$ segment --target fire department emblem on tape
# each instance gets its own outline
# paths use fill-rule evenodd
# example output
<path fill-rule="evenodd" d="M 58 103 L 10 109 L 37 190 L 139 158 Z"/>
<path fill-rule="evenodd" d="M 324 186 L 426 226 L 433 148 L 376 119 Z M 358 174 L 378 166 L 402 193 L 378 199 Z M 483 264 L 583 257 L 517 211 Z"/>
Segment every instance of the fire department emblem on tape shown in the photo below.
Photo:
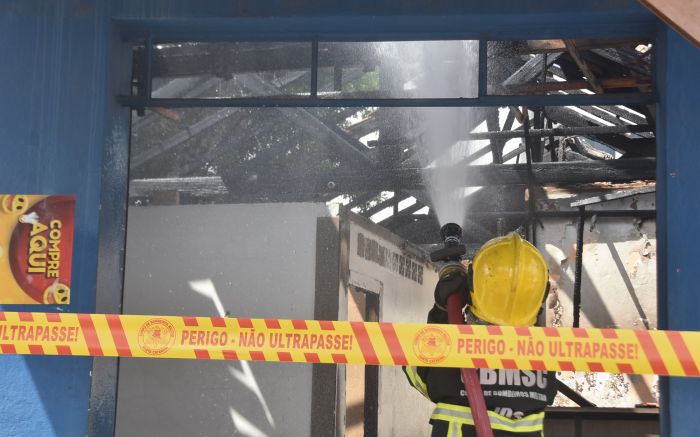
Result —
<path fill-rule="evenodd" d="M 443 329 L 433 326 L 422 328 L 415 336 L 413 342 L 413 349 L 418 359 L 427 364 L 434 364 L 442 362 L 448 356 L 451 343 L 449 335 Z"/>
<path fill-rule="evenodd" d="M 159 318 L 149 320 L 142 325 L 139 331 L 138 342 L 141 349 L 146 353 L 150 355 L 160 355 L 168 351 L 174 343 L 175 337 L 175 328 L 169 321 Z"/>

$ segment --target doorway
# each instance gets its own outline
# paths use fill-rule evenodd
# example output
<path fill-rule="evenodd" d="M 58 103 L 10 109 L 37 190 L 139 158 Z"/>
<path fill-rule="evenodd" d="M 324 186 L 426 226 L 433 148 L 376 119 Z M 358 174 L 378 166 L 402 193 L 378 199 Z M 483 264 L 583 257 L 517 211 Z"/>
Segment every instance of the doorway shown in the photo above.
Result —
<path fill-rule="evenodd" d="M 346 437 L 377 437 L 379 386 L 379 366 L 351 365 L 346 365 Z M 350 286 L 348 305 L 348 321 L 379 322 L 379 295 L 370 291 Z"/>

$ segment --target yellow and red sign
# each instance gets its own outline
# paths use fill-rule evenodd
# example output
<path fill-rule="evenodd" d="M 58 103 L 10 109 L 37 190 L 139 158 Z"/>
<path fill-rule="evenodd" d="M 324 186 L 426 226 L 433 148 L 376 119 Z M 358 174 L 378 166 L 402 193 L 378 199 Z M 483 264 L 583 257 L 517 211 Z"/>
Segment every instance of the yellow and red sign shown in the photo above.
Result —
<path fill-rule="evenodd" d="M 565 328 L 508 327 L 465 325 L 443 325 L 331 321 L 162 316 L 0 312 L 0 354 L 72 355 L 227 360 L 249 360 L 279 362 L 461 367 L 580 371 L 700 377 L 700 332 Z"/>
<path fill-rule="evenodd" d="M 0 194 L 0 285 L 0 304 L 56 304 L 61 305 L 70 303 L 70 293 L 75 200 L 74 196 L 60 196 Z"/>

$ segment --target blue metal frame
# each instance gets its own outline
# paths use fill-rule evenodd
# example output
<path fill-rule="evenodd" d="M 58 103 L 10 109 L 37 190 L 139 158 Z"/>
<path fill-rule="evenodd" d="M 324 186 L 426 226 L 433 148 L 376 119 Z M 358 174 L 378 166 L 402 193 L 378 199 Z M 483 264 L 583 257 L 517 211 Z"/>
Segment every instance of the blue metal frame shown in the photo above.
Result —
<path fill-rule="evenodd" d="M 483 98 L 488 96 L 487 88 L 488 78 L 488 40 L 482 38 L 479 40 L 478 57 L 478 94 L 479 98 Z"/>
<path fill-rule="evenodd" d="M 318 96 L 318 80 L 319 58 L 319 43 L 318 39 L 313 39 L 311 47 L 311 67 L 310 90 L 310 98 L 315 100 Z M 150 94 L 146 94 L 146 96 L 150 96 Z"/>
<path fill-rule="evenodd" d="M 105 2 L 96 2 L 78 12 L 64 1 L 46 2 L 8 1 L 0 9 L 0 52 L 7 58 L 0 77 L 0 133 L 0 192 L 7 193 L 47 194 L 76 194 L 71 294 L 71 305 L 61 307 L 45 305 L 2 305 L 0 311 L 91 312 L 95 311 L 95 291 L 98 250 L 101 168 L 105 126 L 105 107 L 110 104 L 105 94 L 106 58 L 103 53 L 110 24 Z M 0 433 L 5 437 L 34 435 L 49 436 L 74 436 L 87 434 L 87 402 L 90 395 L 90 374 L 92 359 L 87 357 L 15 356 L 1 355 L 0 360 Z"/>
<path fill-rule="evenodd" d="M 697 170 L 700 159 L 700 150 L 697 146 L 697 116 L 700 111 L 700 88 L 696 83 L 700 66 L 700 51 L 677 33 L 664 25 L 659 27 L 658 43 L 659 51 L 657 80 L 660 99 L 658 107 L 657 154 L 657 251 L 660 262 L 658 266 L 658 306 L 659 328 L 700 331 L 700 319 L 698 315 L 700 296 L 697 291 L 697 267 L 700 263 L 697 224 L 700 213 L 700 202 L 697 197 L 700 186 L 700 174 Z M 687 437 L 700 435 L 700 421 L 697 417 L 697 401 L 700 390 L 700 378 L 666 378 L 661 378 L 661 416 L 662 432 L 664 436 Z"/>
<path fill-rule="evenodd" d="M 305 1 L 241 0 L 99 0 L 83 5 L 64 0 L 49 2 L 10 0 L 0 13 L 0 48 L 24 54 L 6 68 L 1 110 L 3 158 L 0 162 L 0 181 L 6 192 L 75 192 L 79 194 L 74 275 L 77 299 L 70 311 L 92 311 L 97 297 L 97 310 L 119 311 L 128 165 L 128 110 L 119 108 L 115 96 L 129 90 L 114 84 L 130 74 L 129 50 L 132 43 L 148 35 L 155 40 L 318 40 L 334 41 L 647 37 L 658 35 L 656 89 L 659 97 L 657 223 L 659 266 L 659 324 L 665 328 L 700 329 L 696 316 L 700 298 L 693 294 L 696 283 L 694 269 L 699 264 L 697 229 L 699 176 L 692 173 L 692 163 L 700 161 L 700 149 L 693 147 L 700 97 L 698 88 L 684 88 L 700 72 L 700 53 L 632 0 L 565 2 L 554 0 L 523 2 L 519 0 L 421 2 L 410 0 Z M 1 357 L 3 368 L 0 386 L 5 394 L 0 401 L 3 435 L 81 435 L 87 412 L 79 406 L 87 404 L 89 359 L 38 357 Z M 663 435 L 686 436 L 699 434 L 693 410 L 700 380 L 661 378 Z M 93 373 L 93 396 L 99 391 L 95 386 L 109 387 L 90 404 L 93 412 L 99 405 L 102 413 L 90 419 L 91 435 L 113 435 L 115 418 L 116 374 L 113 370 Z M 14 413 L 18 405 L 30 405 L 34 414 L 19 417 Z M 46 74 L 43 81 L 27 81 L 27 73 Z M 51 167 L 32 160 L 39 154 L 51 160 Z M 8 427 L 16 416 L 18 429 Z M 27 107 L 41 113 L 30 116 Z M 491 100 L 495 106 L 506 101 Z"/>
<path fill-rule="evenodd" d="M 664 117 L 667 94 L 664 85 L 667 81 L 666 68 L 667 57 L 666 42 L 666 37 L 663 26 L 660 26 L 655 42 L 656 46 L 653 59 L 655 72 L 654 79 L 655 89 L 659 89 L 660 99 L 657 109 L 657 131 L 656 204 L 657 211 L 656 220 L 657 248 L 657 258 L 663 260 L 667 259 L 667 220 L 665 212 L 667 208 L 666 153 L 666 139 L 667 124 L 663 118 Z M 657 324 L 659 329 L 668 329 L 668 312 L 666 288 L 667 280 L 667 264 L 661 261 L 657 266 Z M 670 424 L 668 411 L 669 405 L 669 378 L 660 376 L 659 381 L 660 403 L 660 430 L 662 436 L 670 436 Z"/>
<path fill-rule="evenodd" d="M 144 77 L 144 95 L 150 98 L 152 94 L 152 71 L 153 51 L 154 41 L 153 37 L 149 31 L 145 39 L 145 54 Z"/>
<path fill-rule="evenodd" d="M 584 11 L 568 14 L 505 14 L 496 11 L 481 15 L 476 11 L 446 15 L 433 14 L 413 15 L 406 13 L 388 16 L 376 16 L 370 8 L 365 16 L 340 16 L 331 14 L 323 16 L 282 16 L 266 17 L 256 16 L 223 18 L 219 17 L 190 18 L 185 21 L 140 18 L 115 20 L 125 41 L 143 41 L 144 30 L 150 32 L 158 42 L 189 41 L 220 41 L 235 40 L 258 41 L 308 41 L 317 38 L 324 41 L 377 41 L 468 39 L 508 40 L 570 38 L 644 37 L 654 35 L 655 19 L 649 14 L 643 14 L 633 17 L 618 13 L 607 13 L 603 15 Z M 569 3 L 557 6 L 562 9 L 575 6 Z M 462 5 L 475 6 L 475 2 L 465 1 Z M 541 1 L 552 5 L 553 1 Z M 626 0 L 618 3 L 631 3 Z"/>
<path fill-rule="evenodd" d="M 120 105 L 113 99 L 108 99 L 104 116 L 108 126 L 104 133 L 103 156 L 101 171 L 98 247 L 97 286 L 95 300 L 95 312 L 100 313 L 122 313 L 125 244 L 127 220 L 126 213 L 128 199 L 130 122 L 131 110 Z M 92 377 L 87 422 L 87 436 L 108 436 L 114 434 L 116 411 L 118 377 L 120 358 L 97 357 L 93 359 L 91 373 Z M 105 50 L 110 65 L 118 65 L 122 68 L 108 68 L 105 79 L 105 95 L 112 96 L 128 92 L 131 87 L 131 74 L 132 50 L 131 46 L 122 42 L 116 27 L 111 26 L 106 39 Z"/>

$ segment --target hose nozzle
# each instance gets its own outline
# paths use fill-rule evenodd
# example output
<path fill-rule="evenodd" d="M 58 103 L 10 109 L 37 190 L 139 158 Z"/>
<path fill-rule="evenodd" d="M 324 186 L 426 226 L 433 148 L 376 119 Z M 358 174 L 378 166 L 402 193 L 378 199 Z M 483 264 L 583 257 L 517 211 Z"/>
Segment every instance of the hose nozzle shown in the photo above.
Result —
<path fill-rule="evenodd" d="M 462 228 L 458 225 L 454 223 L 447 223 L 440 230 L 440 237 L 444 244 L 443 248 L 435 251 L 430 254 L 431 261 L 435 262 L 440 261 L 446 262 L 453 261 L 461 261 L 462 256 L 466 254 L 466 246 L 462 242 Z"/>
<path fill-rule="evenodd" d="M 444 242 L 445 246 L 455 246 L 461 244 L 462 240 L 462 228 L 458 225 L 454 223 L 448 223 L 443 226 L 440 230 L 440 236 L 442 241 Z"/>

